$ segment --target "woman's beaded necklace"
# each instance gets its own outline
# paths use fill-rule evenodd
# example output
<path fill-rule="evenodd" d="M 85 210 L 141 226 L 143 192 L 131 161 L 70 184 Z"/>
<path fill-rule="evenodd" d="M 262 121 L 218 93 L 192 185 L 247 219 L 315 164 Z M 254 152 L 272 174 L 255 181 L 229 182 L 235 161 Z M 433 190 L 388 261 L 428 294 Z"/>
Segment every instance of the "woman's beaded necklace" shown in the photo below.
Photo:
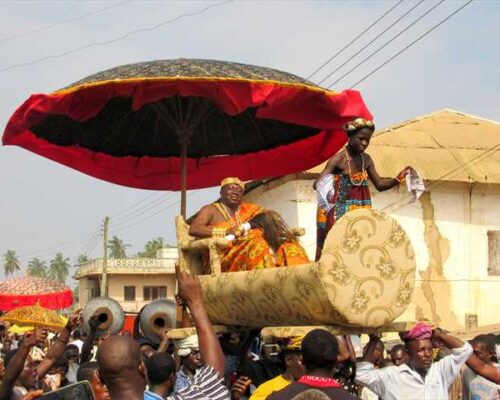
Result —
<path fill-rule="evenodd" d="M 364 158 L 362 153 L 360 154 L 362 166 L 362 172 L 363 176 L 357 180 L 353 180 L 352 177 L 353 176 L 351 168 L 351 161 L 347 145 L 347 143 L 344 147 L 345 152 L 346 156 L 347 165 L 348 169 L 349 179 L 352 185 L 356 186 L 360 186 L 363 184 L 364 180 L 365 169 Z"/>

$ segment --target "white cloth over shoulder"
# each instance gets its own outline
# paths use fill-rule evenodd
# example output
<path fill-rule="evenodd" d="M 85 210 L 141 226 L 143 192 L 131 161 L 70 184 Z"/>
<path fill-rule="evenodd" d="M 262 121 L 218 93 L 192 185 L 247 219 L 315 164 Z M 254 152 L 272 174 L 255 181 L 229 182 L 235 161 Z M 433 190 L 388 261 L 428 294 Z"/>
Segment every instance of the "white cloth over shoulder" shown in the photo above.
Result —
<path fill-rule="evenodd" d="M 413 169 L 409 169 L 406 174 L 406 182 L 408 191 L 412 193 L 413 197 L 410 203 L 412 203 L 419 199 L 421 195 L 425 192 L 425 187 L 423 179 L 417 171 Z"/>
<path fill-rule="evenodd" d="M 317 195 L 317 199 L 319 207 L 324 209 L 327 213 L 335 206 L 330 202 L 334 195 L 334 191 L 333 182 L 334 182 L 332 174 L 327 174 L 318 180 L 316 184 Z"/>

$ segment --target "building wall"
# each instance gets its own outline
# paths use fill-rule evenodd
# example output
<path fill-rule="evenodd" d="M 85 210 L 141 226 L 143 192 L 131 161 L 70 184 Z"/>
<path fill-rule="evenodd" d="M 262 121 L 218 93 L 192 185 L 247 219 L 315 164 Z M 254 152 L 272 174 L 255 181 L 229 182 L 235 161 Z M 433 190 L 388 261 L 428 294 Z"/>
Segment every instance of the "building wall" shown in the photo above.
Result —
<path fill-rule="evenodd" d="M 380 193 L 372 188 L 373 202 L 375 208 L 383 210 L 398 220 L 410 237 L 417 257 L 417 282 L 412 303 L 400 319 L 407 320 L 424 317 L 451 330 L 465 327 L 466 314 L 476 314 L 479 326 L 499 322 L 496 312 L 500 307 L 500 296 L 496 295 L 500 288 L 500 276 L 488 276 L 488 230 L 500 230 L 500 187 L 496 185 L 480 185 L 472 186 L 466 183 L 441 183 L 430 185 L 432 191 L 425 193 L 417 203 L 408 204 L 409 196 L 403 187 Z M 285 180 L 281 186 L 277 180 L 271 185 L 264 185 L 247 194 L 247 199 L 280 212 L 291 226 L 300 226 L 307 229 L 302 241 L 310 257 L 314 257 L 315 245 L 315 229 L 316 195 L 312 188 L 312 181 L 307 179 L 290 181 Z"/>
<path fill-rule="evenodd" d="M 175 276 L 171 274 L 159 274 L 152 276 L 120 275 L 112 275 L 108 277 L 108 290 L 109 296 L 119 302 L 126 312 L 137 312 L 151 300 L 145 301 L 143 297 L 143 290 L 145 286 L 167 286 L 167 297 L 174 298 L 176 286 Z M 124 286 L 136 286 L 136 301 L 124 301 Z"/>

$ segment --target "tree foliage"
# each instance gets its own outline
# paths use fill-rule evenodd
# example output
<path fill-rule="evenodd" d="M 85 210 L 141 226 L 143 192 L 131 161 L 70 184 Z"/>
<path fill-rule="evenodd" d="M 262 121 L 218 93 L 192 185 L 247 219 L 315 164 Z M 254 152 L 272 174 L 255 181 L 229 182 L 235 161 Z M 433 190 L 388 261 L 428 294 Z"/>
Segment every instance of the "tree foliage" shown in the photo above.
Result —
<path fill-rule="evenodd" d="M 109 255 L 110 258 L 127 258 L 126 253 L 126 249 L 131 246 L 129 245 L 131 244 L 126 244 L 120 239 L 117 236 L 113 236 L 111 240 L 108 241 L 108 245 Z"/>
<path fill-rule="evenodd" d="M 77 265 L 85 263 L 89 261 L 89 260 L 88 256 L 84 254 L 79 254 L 81 255 L 78 255 L 76 263 Z"/>
<path fill-rule="evenodd" d="M 157 249 L 158 250 L 164 247 L 163 238 L 159 237 L 160 238 L 155 238 L 147 242 L 144 247 L 144 251 L 137 253 L 137 257 L 146 258 L 156 258 Z"/>
<path fill-rule="evenodd" d="M 62 253 L 57 253 L 55 257 L 50 262 L 49 269 L 47 275 L 50 279 L 65 281 L 69 274 L 69 269 L 71 265 L 69 261 L 69 258 L 65 258 Z"/>
<path fill-rule="evenodd" d="M 41 260 L 40 259 L 36 257 L 29 261 L 28 266 L 26 271 L 26 275 L 34 277 L 46 277 L 47 273 L 47 269 L 46 262 Z"/>
<path fill-rule="evenodd" d="M 13 275 L 15 272 L 20 271 L 20 262 L 15 250 L 7 250 L 5 254 L 4 255 L 4 268 L 5 276 L 8 277 L 9 275 Z"/>

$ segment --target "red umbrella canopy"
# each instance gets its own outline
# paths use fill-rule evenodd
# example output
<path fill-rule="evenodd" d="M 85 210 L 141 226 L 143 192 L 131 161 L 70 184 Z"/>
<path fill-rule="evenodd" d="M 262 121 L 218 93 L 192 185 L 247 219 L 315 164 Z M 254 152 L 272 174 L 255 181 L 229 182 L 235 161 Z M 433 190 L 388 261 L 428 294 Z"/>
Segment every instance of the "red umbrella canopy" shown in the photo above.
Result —
<path fill-rule="evenodd" d="M 220 61 L 179 59 L 147 62 L 122 66 L 98 73 L 53 93 L 32 95 L 10 118 L 3 136 L 4 145 L 16 145 L 95 177 L 118 184 L 142 189 L 177 190 L 181 189 L 181 160 L 183 145 L 187 145 L 187 189 L 216 186 L 222 178 L 229 175 L 248 180 L 265 178 L 303 171 L 326 160 L 339 150 L 346 140 L 341 125 L 355 117 L 372 118 L 358 91 L 349 90 L 337 93 L 322 88 L 294 75 L 268 68 Z"/>
<path fill-rule="evenodd" d="M 0 310 L 7 311 L 23 306 L 37 305 L 54 310 L 68 308 L 73 304 L 73 298 L 71 289 L 66 286 L 64 282 L 38 277 L 24 277 L 22 278 L 15 278 L 0 282 Z"/>

